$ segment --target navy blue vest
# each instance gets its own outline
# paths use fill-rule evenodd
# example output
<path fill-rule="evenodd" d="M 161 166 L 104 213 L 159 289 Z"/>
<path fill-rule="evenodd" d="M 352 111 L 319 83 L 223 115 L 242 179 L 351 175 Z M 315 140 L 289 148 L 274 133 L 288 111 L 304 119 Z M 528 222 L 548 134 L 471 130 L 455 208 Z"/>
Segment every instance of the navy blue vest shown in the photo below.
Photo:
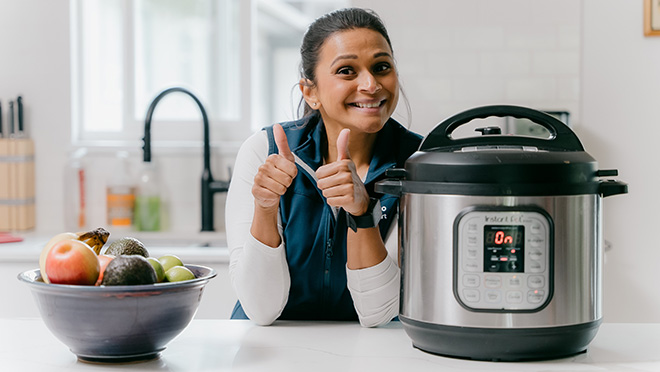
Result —
<path fill-rule="evenodd" d="M 283 236 L 291 280 L 291 286 L 288 301 L 279 319 L 312 320 L 358 320 L 347 285 L 346 270 L 346 248 L 347 226 L 345 212 L 341 208 L 336 216 L 317 187 L 314 177 L 298 163 L 298 175 L 280 201 L 280 215 L 283 227 Z M 403 167 L 405 160 L 417 150 L 422 137 L 409 131 L 391 118 L 378 134 L 365 185 L 370 196 L 379 198 L 384 215 L 379 226 L 383 241 L 398 213 L 398 196 L 375 194 L 373 185 L 383 178 L 386 168 Z M 318 114 L 295 121 L 282 123 L 291 151 L 314 171 L 322 165 L 327 139 L 322 119 Z M 272 132 L 272 127 L 268 127 L 269 154 L 278 152 Z M 238 302 L 232 314 L 232 319 L 247 319 Z"/>

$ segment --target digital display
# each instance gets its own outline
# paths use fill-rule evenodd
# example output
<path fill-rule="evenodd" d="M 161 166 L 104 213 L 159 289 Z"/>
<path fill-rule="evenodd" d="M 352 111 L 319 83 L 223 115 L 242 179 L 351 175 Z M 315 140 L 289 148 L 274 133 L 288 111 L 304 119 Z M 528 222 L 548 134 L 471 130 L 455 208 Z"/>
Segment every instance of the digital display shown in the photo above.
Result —
<path fill-rule="evenodd" d="M 524 226 L 520 225 L 484 225 L 484 272 L 524 272 L 524 254 L 523 250 L 524 244 Z"/>

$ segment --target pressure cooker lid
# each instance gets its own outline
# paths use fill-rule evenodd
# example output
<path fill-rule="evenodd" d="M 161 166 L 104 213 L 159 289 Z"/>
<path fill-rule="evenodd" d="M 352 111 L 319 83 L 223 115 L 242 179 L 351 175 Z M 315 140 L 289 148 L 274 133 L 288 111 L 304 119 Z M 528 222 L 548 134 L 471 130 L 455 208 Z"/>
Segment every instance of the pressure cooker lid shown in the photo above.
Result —
<path fill-rule="evenodd" d="M 406 161 L 405 170 L 393 170 L 389 175 L 405 179 L 402 191 L 407 192 L 482 195 L 555 195 L 600 193 L 601 182 L 598 177 L 616 175 L 616 170 L 599 172 L 597 162 L 585 150 L 574 132 L 562 122 L 543 112 L 519 106 L 498 105 L 480 107 L 462 112 L 449 118 L 436 126 L 424 139 L 418 151 Z M 549 138 L 509 135 L 500 135 L 497 127 L 481 129 L 483 135 L 465 138 L 453 138 L 452 133 L 459 127 L 473 120 L 490 116 L 524 118 L 543 126 L 551 133 Z"/>

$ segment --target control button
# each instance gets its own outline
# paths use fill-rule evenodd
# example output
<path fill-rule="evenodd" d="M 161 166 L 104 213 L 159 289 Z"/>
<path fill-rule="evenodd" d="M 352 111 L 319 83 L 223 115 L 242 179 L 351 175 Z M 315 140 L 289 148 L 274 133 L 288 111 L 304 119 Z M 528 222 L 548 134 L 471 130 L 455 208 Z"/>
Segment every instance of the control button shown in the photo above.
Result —
<path fill-rule="evenodd" d="M 531 224 L 530 230 L 532 234 L 541 234 L 543 231 L 542 225 L 539 223 L 535 222 Z"/>
<path fill-rule="evenodd" d="M 529 276 L 527 283 L 530 288 L 532 288 L 536 289 L 544 287 L 545 283 L 545 278 L 542 276 L 536 275 L 532 275 L 534 276 Z"/>
<path fill-rule="evenodd" d="M 497 263 L 492 263 L 488 265 L 488 270 L 491 272 L 498 272 L 500 267 L 500 266 L 499 262 L 495 262 Z"/>
<path fill-rule="evenodd" d="M 478 290 L 470 289 L 465 289 L 463 292 L 463 299 L 468 302 L 478 302 L 480 299 L 480 295 Z"/>
<path fill-rule="evenodd" d="M 478 287 L 480 283 L 480 279 L 478 275 L 464 275 L 463 278 L 463 285 L 467 287 Z"/>
<path fill-rule="evenodd" d="M 467 245 L 472 247 L 477 246 L 477 236 L 473 234 L 468 234 L 467 239 Z"/>
<path fill-rule="evenodd" d="M 477 258 L 478 254 L 478 249 L 476 248 L 467 248 L 466 250 L 467 256 L 468 258 L 473 259 Z"/>
<path fill-rule="evenodd" d="M 506 283 L 509 287 L 514 287 L 512 288 L 520 287 L 521 285 L 521 279 L 519 276 L 515 275 L 514 276 L 507 278 Z"/>
<path fill-rule="evenodd" d="M 506 302 L 509 303 L 514 304 L 518 304 L 522 302 L 522 292 L 520 291 L 508 291 L 506 295 Z"/>
<path fill-rule="evenodd" d="M 486 292 L 485 297 L 486 302 L 491 303 L 497 303 L 501 302 L 501 292 L 496 290 L 490 290 Z"/>
<path fill-rule="evenodd" d="M 536 273 L 544 271 L 541 263 L 542 262 L 531 260 L 529 264 L 529 271 L 532 272 Z"/>
<path fill-rule="evenodd" d="M 476 233 L 478 231 L 478 227 L 476 223 L 468 223 L 467 226 L 467 231 L 470 233 Z"/>
<path fill-rule="evenodd" d="M 501 287 L 501 281 L 502 283 L 501 277 L 492 275 L 486 275 L 484 278 L 484 283 L 487 288 L 497 288 Z"/>
<path fill-rule="evenodd" d="M 544 298 L 545 294 L 546 293 L 542 290 L 532 290 L 534 291 L 529 291 L 527 295 L 527 300 L 529 303 L 536 304 L 540 303 Z"/>
<path fill-rule="evenodd" d="M 540 250 L 536 249 L 534 249 L 530 251 L 530 258 L 534 260 L 539 260 L 542 258 L 543 254 Z"/>
<path fill-rule="evenodd" d="M 477 261 L 471 260 L 466 260 L 464 264 L 464 270 L 470 272 L 475 272 L 479 271 L 479 266 Z"/>
<path fill-rule="evenodd" d="M 531 247 L 541 247 L 544 242 L 544 238 L 539 235 L 532 235 L 530 239 L 530 243 Z"/>
<path fill-rule="evenodd" d="M 515 261 L 509 261 L 507 264 L 507 270 L 510 272 L 515 272 L 518 270 L 519 266 L 519 264 Z"/>

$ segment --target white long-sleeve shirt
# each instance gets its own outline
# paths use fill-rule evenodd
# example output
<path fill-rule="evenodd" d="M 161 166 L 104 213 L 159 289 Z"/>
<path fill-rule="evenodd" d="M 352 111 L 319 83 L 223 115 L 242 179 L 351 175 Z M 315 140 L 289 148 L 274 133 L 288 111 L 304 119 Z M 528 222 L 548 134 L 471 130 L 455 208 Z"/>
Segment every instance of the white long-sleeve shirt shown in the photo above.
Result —
<path fill-rule="evenodd" d="M 254 211 L 254 198 L 251 191 L 255 176 L 268 155 L 268 139 L 265 131 L 259 131 L 245 141 L 238 153 L 226 204 L 226 223 L 227 239 L 230 256 L 229 273 L 232 285 L 247 316 L 259 325 L 270 325 L 279 317 L 287 303 L 291 281 L 285 251 L 285 241 L 279 247 L 273 248 L 265 245 L 253 237 L 250 232 Z M 368 268 L 353 270 L 346 268 L 348 288 L 352 297 L 361 325 L 369 327 L 385 324 L 398 315 L 399 305 L 400 272 L 397 262 L 397 225 L 393 223 L 385 243 L 389 254 L 381 263 Z M 296 156 L 296 162 L 305 170 L 314 172 Z M 278 221 L 278 230 L 282 236 L 282 226 Z"/>

